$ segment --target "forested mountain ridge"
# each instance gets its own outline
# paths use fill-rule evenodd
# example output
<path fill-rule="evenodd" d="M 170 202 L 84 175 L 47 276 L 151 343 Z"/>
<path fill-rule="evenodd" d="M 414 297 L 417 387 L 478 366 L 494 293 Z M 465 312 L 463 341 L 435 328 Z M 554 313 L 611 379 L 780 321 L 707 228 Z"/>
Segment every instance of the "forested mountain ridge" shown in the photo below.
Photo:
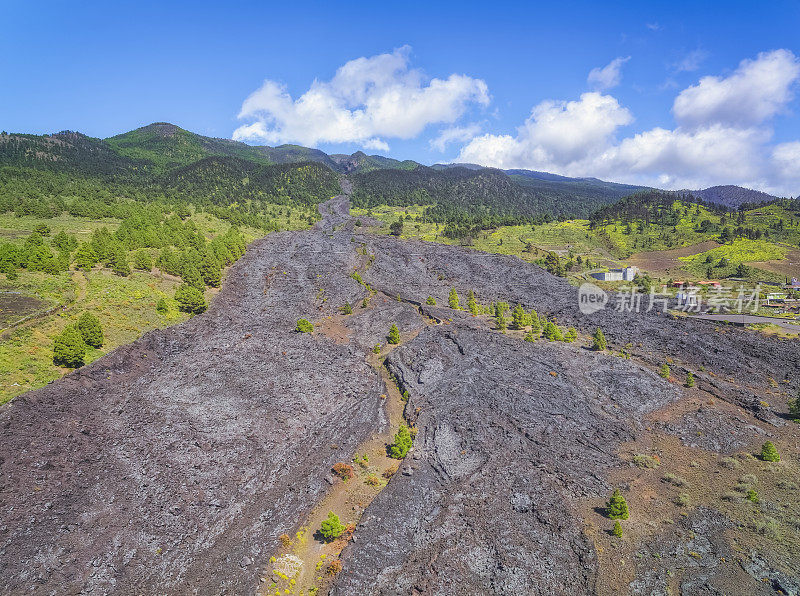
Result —
<path fill-rule="evenodd" d="M 310 204 L 327 198 L 338 191 L 337 174 L 348 174 L 354 183 L 354 203 L 364 208 L 381 204 L 401 206 L 426 205 L 425 219 L 447 224 L 450 234 L 463 235 L 495 225 L 535 222 L 551 219 L 584 218 L 633 193 L 650 189 L 591 178 L 571 178 L 550 173 L 524 170 L 500 170 L 469 164 L 438 164 L 430 168 L 410 160 L 401 161 L 359 151 L 351 155 L 333 154 L 296 145 L 252 146 L 241 142 L 198 135 L 169 123 L 158 122 L 102 140 L 70 131 L 50 135 L 0 134 L 0 200 L 6 209 L 42 212 L 55 209 L 51 199 L 56 196 L 96 197 L 109 195 L 151 200 L 158 198 L 218 205 L 245 205 L 250 202 Z M 729 207 L 775 199 L 769 195 L 733 186 L 672 193 L 677 197 L 689 195 Z"/>
<path fill-rule="evenodd" d="M 720 204 L 732 208 L 737 208 L 744 204 L 755 204 L 771 202 L 779 198 L 760 191 L 733 185 L 724 185 L 722 186 L 715 186 L 700 190 L 692 191 L 679 191 L 682 193 L 687 193 L 704 200 L 708 202 Z"/>

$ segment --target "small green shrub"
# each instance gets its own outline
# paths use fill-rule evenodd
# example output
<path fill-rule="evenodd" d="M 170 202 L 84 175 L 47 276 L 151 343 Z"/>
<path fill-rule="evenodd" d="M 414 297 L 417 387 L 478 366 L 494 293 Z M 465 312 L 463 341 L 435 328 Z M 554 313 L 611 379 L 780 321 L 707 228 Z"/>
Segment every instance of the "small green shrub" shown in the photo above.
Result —
<path fill-rule="evenodd" d="M 604 335 L 601 329 L 597 327 L 597 329 L 593 336 L 593 346 L 592 346 L 595 351 L 603 351 L 607 349 L 607 343 Z"/>
<path fill-rule="evenodd" d="M 400 335 L 399 330 L 396 324 L 392 324 L 387 337 L 388 344 L 396 345 L 400 343 Z"/>
<path fill-rule="evenodd" d="M 695 380 L 694 376 L 692 372 L 688 372 L 687 374 L 685 386 L 688 388 L 691 388 L 695 386 Z"/>
<path fill-rule="evenodd" d="M 161 298 L 157 301 L 156 306 L 156 311 L 161 314 L 164 314 L 168 312 L 168 305 L 167 301 L 163 298 Z"/>
<path fill-rule="evenodd" d="M 353 311 L 349 301 L 346 301 L 344 306 L 342 308 L 342 314 L 347 315 L 351 315 Z"/>
<path fill-rule="evenodd" d="M 668 364 L 664 363 L 661 367 L 659 371 L 659 376 L 665 379 L 668 379 L 670 375 L 670 368 Z"/>
<path fill-rule="evenodd" d="M 775 446 L 771 441 L 768 441 L 763 444 L 760 456 L 763 461 L 774 462 L 780 462 L 780 456 Z"/>
<path fill-rule="evenodd" d="M 657 468 L 660 464 L 660 459 L 656 456 L 650 456 L 642 454 L 638 454 L 634 456 L 633 461 L 634 464 L 641 468 L 649 469 L 653 469 Z"/>
<path fill-rule="evenodd" d="M 746 496 L 747 500 L 748 500 L 754 503 L 759 503 L 759 498 L 757 493 L 758 492 L 753 489 L 752 488 L 747 491 Z"/>
<path fill-rule="evenodd" d="M 435 298 L 431 296 L 427 296 L 429 297 L 426 300 L 426 304 L 435 306 L 437 304 Z"/>
<path fill-rule="evenodd" d="M 771 517 L 766 517 L 763 519 L 756 520 L 753 524 L 753 529 L 758 533 L 778 542 L 781 537 L 780 530 L 780 526 L 777 520 Z"/>
<path fill-rule="evenodd" d="M 313 332 L 314 328 L 313 324 L 306 319 L 302 318 L 297 321 L 295 331 L 301 333 L 309 333 Z"/>
<path fill-rule="evenodd" d="M 379 343 L 375 345 L 372 350 L 374 354 L 380 354 L 382 348 L 380 343 Z"/>
<path fill-rule="evenodd" d="M 407 454 L 413 443 L 410 431 L 405 424 L 401 424 L 395 436 L 394 441 L 389 447 L 389 456 L 396 459 L 403 459 Z"/>
<path fill-rule="evenodd" d="M 628 519 L 629 515 L 629 511 L 627 502 L 619 489 L 615 488 L 608 502 L 607 502 L 605 511 L 608 518 L 613 519 Z"/>
<path fill-rule="evenodd" d="M 675 486 L 680 487 L 685 487 L 690 484 L 683 478 L 672 473 L 667 473 L 663 476 L 662 480 Z"/>
<path fill-rule="evenodd" d="M 330 542 L 341 536 L 345 530 L 345 526 L 341 522 L 339 517 L 332 512 L 329 512 L 328 517 L 324 520 L 322 522 L 319 530 L 325 541 Z"/>

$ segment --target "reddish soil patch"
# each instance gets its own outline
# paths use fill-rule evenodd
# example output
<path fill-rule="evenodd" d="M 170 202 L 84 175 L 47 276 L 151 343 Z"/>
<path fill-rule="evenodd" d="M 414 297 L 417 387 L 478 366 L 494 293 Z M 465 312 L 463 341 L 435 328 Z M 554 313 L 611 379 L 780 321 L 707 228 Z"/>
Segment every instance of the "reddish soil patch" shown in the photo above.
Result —
<path fill-rule="evenodd" d="M 791 277 L 800 277 L 800 250 L 793 249 L 787 251 L 786 258 L 782 260 L 777 260 L 762 262 L 753 262 L 749 264 L 760 269 Z"/>
<path fill-rule="evenodd" d="M 709 240 L 701 243 L 685 247 L 670 250 L 642 252 L 633 254 L 628 260 L 629 264 L 637 267 L 645 271 L 658 275 L 668 275 L 672 273 L 686 275 L 686 272 L 680 269 L 681 265 L 679 257 L 691 256 L 714 248 L 720 245 L 717 242 Z"/>
<path fill-rule="evenodd" d="M 342 315 L 334 315 L 325 319 L 320 323 L 317 324 L 316 331 L 328 337 L 338 344 L 346 344 L 350 342 L 351 332 L 342 322 Z"/>

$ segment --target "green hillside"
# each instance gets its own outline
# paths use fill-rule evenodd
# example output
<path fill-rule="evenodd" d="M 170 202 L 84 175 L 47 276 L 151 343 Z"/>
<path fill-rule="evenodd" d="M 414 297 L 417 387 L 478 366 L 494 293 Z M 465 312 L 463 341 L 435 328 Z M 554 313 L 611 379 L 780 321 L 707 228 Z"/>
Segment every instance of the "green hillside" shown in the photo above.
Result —
<path fill-rule="evenodd" d="M 149 163 L 153 172 L 162 173 L 172 168 L 183 166 L 210 156 L 221 156 L 236 157 L 264 164 L 271 163 L 270 158 L 257 148 L 239 142 L 202 136 L 190 132 L 168 123 L 155 123 L 150 125 L 106 139 L 106 143 L 117 153 L 132 160 Z"/>

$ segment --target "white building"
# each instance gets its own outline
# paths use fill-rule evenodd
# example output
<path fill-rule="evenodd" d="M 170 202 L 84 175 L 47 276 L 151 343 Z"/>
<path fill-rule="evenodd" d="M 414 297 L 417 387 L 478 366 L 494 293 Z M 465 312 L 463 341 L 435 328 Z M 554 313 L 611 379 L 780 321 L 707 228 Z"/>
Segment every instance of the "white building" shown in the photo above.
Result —
<path fill-rule="evenodd" d="M 612 269 L 606 272 L 592 273 L 592 277 L 601 281 L 633 281 L 639 270 L 637 267 L 630 266 L 623 269 Z"/>

